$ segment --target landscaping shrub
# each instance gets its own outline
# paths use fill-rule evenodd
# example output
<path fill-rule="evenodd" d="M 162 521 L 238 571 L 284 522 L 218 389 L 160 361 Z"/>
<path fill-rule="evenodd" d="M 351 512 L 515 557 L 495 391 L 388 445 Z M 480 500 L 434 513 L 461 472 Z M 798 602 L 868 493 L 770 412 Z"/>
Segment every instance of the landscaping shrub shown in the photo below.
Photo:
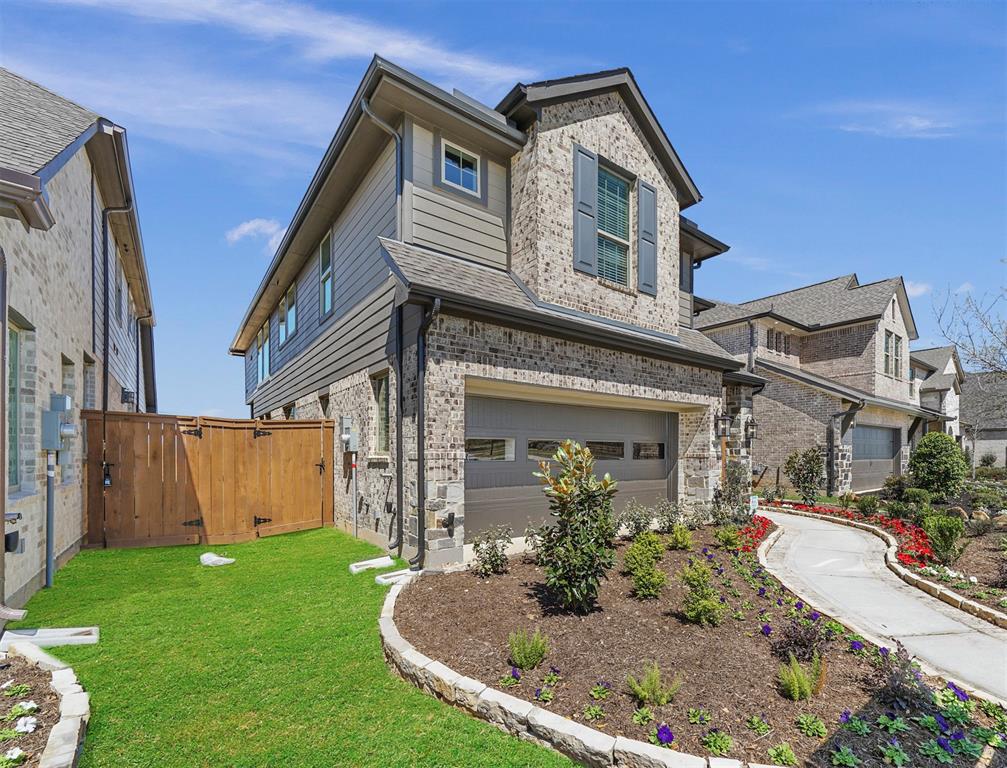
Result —
<path fill-rule="evenodd" d="M 996 455 L 991 452 L 986 452 L 980 457 L 979 461 L 979 465 L 983 467 L 991 467 L 995 466 L 996 462 Z"/>
<path fill-rule="evenodd" d="M 988 510 L 997 511 L 1007 507 L 1007 498 L 995 488 L 980 487 L 971 492 L 971 500 L 973 508 L 984 508 Z"/>
<path fill-rule="evenodd" d="M 903 491 L 902 500 L 907 503 L 914 505 L 920 508 L 928 507 L 932 501 L 932 496 L 930 492 L 922 488 L 907 488 Z"/>
<path fill-rule="evenodd" d="M 856 507 L 859 512 L 866 516 L 872 516 L 878 513 L 879 505 L 879 500 L 877 496 L 867 495 L 858 498 L 856 502 Z"/>
<path fill-rule="evenodd" d="M 921 438 L 910 458 L 909 469 L 915 485 L 931 492 L 936 498 L 945 499 L 956 495 L 961 492 L 969 469 L 965 456 L 951 435 L 940 432 L 929 432 Z"/>
<path fill-rule="evenodd" d="M 549 462 L 540 462 L 540 471 L 534 474 L 542 480 L 555 522 L 540 527 L 538 559 L 545 571 L 547 586 L 565 609 L 581 613 L 587 612 L 594 606 L 601 580 L 614 565 L 615 558 L 614 539 L 616 530 L 612 512 L 612 501 L 618 486 L 607 473 L 600 481 L 594 474 L 594 458 L 589 450 L 568 439 L 557 450 L 554 459 L 559 466 L 559 474 L 553 475 Z"/>
<path fill-rule="evenodd" d="M 739 529 L 733 525 L 725 525 L 718 528 L 714 531 L 714 537 L 719 544 L 726 549 L 731 550 L 737 549 L 740 545 L 740 536 Z"/>
<path fill-rule="evenodd" d="M 680 573 L 679 577 L 688 590 L 684 603 L 683 612 L 686 618 L 691 622 L 703 625 L 719 625 L 725 606 L 720 600 L 720 595 L 711 585 L 712 574 L 709 568 L 703 562 L 696 562 L 684 567 Z"/>
<path fill-rule="evenodd" d="M 798 701 L 810 699 L 816 690 L 820 691 L 824 683 L 824 667 L 819 656 L 815 655 L 807 668 L 801 665 L 794 656 L 790 655 L 788 664 L 781 665 L 778 675 L 780 687 L 785 696 L 793 701 Z"/>
<path fill-rule="evenodd" d="M 902 474 L 897 475 L 892 474 L 885 479 L 882 490 L 880 494 L 885 499 L 896 501 L 903 501 L 905 492 L 908 486 L 908 482 L 909 478 Z"/>
<path fill-rule="evenodd" d="M 661 532 L 666 533 L 670 532 L 675 525 L 680 524 L 684 522 L 683 505 L 678 504 L 667 499 L 660 499 L 654 508 L 654 515 L 657 525 L 657 529 Z"/>
<path fill-rule="evenodd" d="M 508 641 L 510 662 L 517 668 L 527 671 L 535 668 L 543 661 L 549 650 L 549 638 L 536 629 L 530 636 L 527 631 L 522 629 L 509 634 Z"/>
<path fill-rule="evenodd" d="M 976 478 L 1003 482 L 1007 480 L 1007 467 L 977 467 L 975 474 Z"/>
<path fill-rule="evenodd" d="M 771 747 L 767 750 L 767 754 L 773 764 L 783 766 L 794 766 L 797 762 L 797 758 L 793 750 L 787 742 L 782 742 L 781 744 Z"/>
<path fill-rule="evenodd" d="M 667 574 L 652 563 L 646 566 L 633 571 L 631 575 L 633 586 L 633 595 L 639 599 L 656 599 L 667 582 Z"/>
<path fill-rule="evenodd" d="M 474 537 L 473 542 L 474 557 L 472 566 L 472 570 L 481 577 L 486 577 L 496 574 L 502 574 L 508 571 L 508 561 L 505 548 L 511 543 L 512 533 L 511 528 L 507 526 L 493 526 Z"/>
<path fill-rule="evenodd" d="M 630 539 L 634 539 L 640 534 L 649 530 L 654 516 L 653 509 L 638 502 L 635 498 L 631 498 L 616 518 L 617 528 L 625 528 Z"/>
<path fill-rule="evenodd" d="M 900 642 L 896 640 L 896 649 L 880 648 L 873 682 L 882 701 L 887 705 L 899 710 L 906 709 L 928 701 L 931 695 L 929 689 L 923 681 L 919 668 L 912 657 Z"/>
<path fill-rule="evenodd" d="M 632 675 L 627 676 L 626 683 L 632 695 L 639 705 L 651 707 L 665 705 L 670 702 L 681 688 L 682 682 L 678 675 L 668 686 L 663 683 L 659 667 L 655 662 L 645 666 L 643 675 L 638 679 Z"/>
<path fill-rule="evenodd" d="M 851 492 L 845 492 L 838 497 L 840 507 L 845 511 L 849 509 L 855 502 L 857 498 L 855 494 Z"/>
<path fill-rule="evenodd" d="M 895 501 L 889 501 L 886 505 L 884 510 L 888 517 L 906 520 L 912 518 L 915 512 L 915 507 L 905 502 Z"/>
<path fill-rule="evenodd" d="M 667 544 L 670 549 L 679 550 L 690 550 L 693 545 L 692 536 L 690 530 L 683 524 L 675 524 L 671 529 Z"/>
<path fill-rule="evenodd" d="M 624 558 L 624 566 L 627 572 L 631 573 L 642 568 L 651 567 L 663 557 L 664 551 L 664 546 L 659 536 L 651 531 L 645 531 L 639 535 L 627 549 Z"/>
<path fill-rule="evenodd" d="M 730 523 L 745 524 L 751 521 L 752 514 L 749 510 L 747 502 L 747 496 L 750 490 L 751 482 L 750 470 L 747 464 L 730 460 L 726 465 L 725 482 L 714 490 L 713 509 L 713 522 L 718 525 L 722 525 Z"/>
<path fill-rule="evenodd" d="M 778 633 L 774 633 L 772 647 L 774 654 L 783 659 L 793 656 L 799 661 L 806 662 L 816 657 L 822 657 L 827 647 L 833 638 L 831 631 L 826 626 L 826 622 L 819 620 L 815 621 L 801 616 L 794 616 Z"/>
<path fill-rule="evenodd" d="M 816 446 L 802 451 L 795 451 L 789 455 L 784 465 L 784 472 L 792 485 L 799 493 L 805 504 L 814 504 L 819 490 L 825 484 L 825 469 L 823 456 L 820 448 Z"/>
<path fill-rule="evenodd" d="M 935 558 L 944 565 L 952 565 L 961 555 L 964 550 L 964 545 L 959 543 L 965 532 L 964 523 L 958 516 L 940 513 L 934 513 L 924 518 L 922 527 L 930 542 Z"/>

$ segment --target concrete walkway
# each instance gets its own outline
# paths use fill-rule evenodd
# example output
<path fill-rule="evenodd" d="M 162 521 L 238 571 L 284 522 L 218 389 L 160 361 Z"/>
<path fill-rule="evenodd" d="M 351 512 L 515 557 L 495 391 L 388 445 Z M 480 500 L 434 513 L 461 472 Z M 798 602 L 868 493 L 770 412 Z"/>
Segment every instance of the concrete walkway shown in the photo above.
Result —
<path fill-rule="evenodd" d="M 960 611 L 901 581 L 884 563 L 885 542 L 867 532 L 821 520 L 775 512 L 763 512 L 784 531 L 766 555 L 766 566 L 775 576 L 814 607 L 828 613 L 879 645 L 892 645 L 896 638 L 927 668 L 948 679 L 1007 702 L 1007 631 Z"/>

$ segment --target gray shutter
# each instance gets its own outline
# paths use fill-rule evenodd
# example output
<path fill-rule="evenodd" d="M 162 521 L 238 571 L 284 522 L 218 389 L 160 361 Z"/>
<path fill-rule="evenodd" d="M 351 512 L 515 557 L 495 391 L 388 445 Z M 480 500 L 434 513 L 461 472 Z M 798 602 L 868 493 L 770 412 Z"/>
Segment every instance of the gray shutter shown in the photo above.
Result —
<path fill-rule="evenodd" d="M 598 166 L 597 155 L 575 143 L 574 148 L 574 171 L 573 175 L 574 199 L 574 269 L 597 276 L 597 200 Z"/>
<path fill-rule="evenodd" d="M 656 189 L 642 180 L 638 184 L 638 288 L 641 292 L 656 296 L 657 290 L 657 212 Z"/>

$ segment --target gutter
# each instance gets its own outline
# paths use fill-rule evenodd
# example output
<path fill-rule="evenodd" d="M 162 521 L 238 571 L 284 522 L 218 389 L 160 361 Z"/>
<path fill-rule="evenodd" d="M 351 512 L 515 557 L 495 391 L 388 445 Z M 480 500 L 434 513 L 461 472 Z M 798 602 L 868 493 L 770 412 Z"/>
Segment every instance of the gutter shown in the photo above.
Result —
<path fill-rule="evenodd" d="M 416 386 L 417 402 L 416 420 L 417 444 L 417 502 L 416 506 L 417 526 L 417 551 L 415 556 L 409 560 L 412 571 L 422 571 L 425 558 L 426 526 L 426 483 L 425 460 L 425 387 L 426 365 L 426 335 L 429 328 L 441 310 L 441 298 L 435 298 L 431 306 L 426 311 L 420 326 L 417 331 L 417 382 Z"/>
<path fill-rule="evenodd" d="M 388 550 L 396 550 L 397 556 L 402 557 L 404 520 L 404 456 L 403 413 L 404 395 L 402 358 L 403 354 L 403 332 L 404 308 L 400 304 L 395 310 L 395 366 L 396 388 L 396 457 L 395 461 L 396 483 L 396 532 L 394 540 L 388 544 Z"/>
<path fill-rule="evenodd" d="M 12 169 L 0 168 L 0 200 L 7 208 L 13 208 L 25 230 L 36 229 L 47 231 L 56 223 L 48 204 L 44 186 L 39 176 L 20 172 Z"/>

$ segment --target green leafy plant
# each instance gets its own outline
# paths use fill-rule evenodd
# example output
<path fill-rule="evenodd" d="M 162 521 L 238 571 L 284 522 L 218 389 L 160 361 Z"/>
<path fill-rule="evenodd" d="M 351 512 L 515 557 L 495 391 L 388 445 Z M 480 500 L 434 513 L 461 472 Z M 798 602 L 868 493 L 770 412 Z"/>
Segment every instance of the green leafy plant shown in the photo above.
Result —
<path fill-rule="evenodd" d="M 926 714 L 915 718 L 914 719 L 920 726 L 935 736 L 942 734 L 943 730 L 934 716 L 930 714 Z"/>
<path fill-rule="evenodd" d="M 605 713 L 602 705 L 593 704 L 585 706 L 582 714 L 585 720 L 591 721 L 595 721 L 605 718 Z"/>
<path fill-rule="evenodd" d="M 964 454 L 951 435 L 935 431 L 924 434 L 910 456 L 909 470 L 915 485 L 931 492 L 935 498 L 944 499 L 956 496 L 962 489 L 969 470 L 968 463 Z"/>
<path fill-rule="evenodd" d="M 982 756 L 984 749 L 984 743 L 967 738 L 956 741 L 956 749 L 957 753 L 964 755 L 974 760 L 976 760 Z"/>
<path fill-rule="evenodd" d="M 960 541 L 964 535 L 965 531 L 964 523 L 958 516 L 940 513 L 935 513 L 924 518 L 922 527 L 930 542 L 935 558 L 944 565 L 951 565 L 959 559 L 965 547 Z"/>
<path fill-rule="evenodd" d="M 785 696 L 793 701 L 797 701 L 810 699 L 817 689 L 821 689 L 820 683 L 824 677 L 824 667 L 820 657 L 816 654 L 812 659 L 810 665 L 805 669 L 792 653 L 788 663 L 781 666 L 778 675 L 778 679 L 780 687 Z"/>
<path fill-rule="evenodd" d="M 591 698 L 597 701 L 601 701 L 607 699 L 611 694 L 612 688 L 610 684 L 604 681 L 600 681 L 590 689 L 589 694 Z"/>
<path fill-rule="evenodd" d="M 891 735 L 909 731 L 909 726 L 903 718 L 899 716 L 891 716 L 887 714 L 881 714 L 876 721 L 877 726 Z"/>
<path fill-rule="evenodd" d="M 23 716 L 33 714 L 38 711 L 38 706 L 33 703 L 22 702 L 15 705 L 8 713 L 5 719 L 8 721 L 13 721 Z"/>
<path fill-rule="evenodd" d="M 520 671 L 517 667 L 512 667 L 512 668 L 509 674 L 502 676 L 498 679 L 498 686 L 505 688 L 509 688 L 514 687 L 520 684 L 522 677 Z"/>
<path fill-rule="evenodd" d="M 861 761 L 848 746 L 843 745 L 834 749 L 830 754 L 832 765 L 837 766 L 844 766 L 847 768 L 854 768 L 859 765 Z"/>
<path fill-rule="evenodd" d="M 733 738 L 725 732 L 717 729 L 712 729 L 700 739 L 701 745 L 711 754 L 715 756 L 727 756 L 733 747 Z"/>
<path fill-rule="evenodd" d="M 625 528 L 630 538 L 635 539 L 642 533 L 648 531 L 654 518 L 654 510 L 638 502 L 635 498 L 631 498 L 616 517 L 617 528 Z"/>
<path fill-rule="evenodd" d="M 711 714 L 706 710 L 702 708 L 689 708 L 687 712 L 687 719 L 690 724 L 705 725 L 709 724 L 712 718 Z"/>
<path fill-rule="evenodd" d="M 646 567 L 633 571 L 631 576 L 633 585 L 633 595 L 642 600 L 655 599 L 659 596 L 667 581 L 667 574 L 652 564 Z"/>
<path fill-rule="evenodd" d="M 787 742 L 783 742 L 778 745 L 771 747 L 767 750 L 767 754 L 772 764 L 782 766 L 793 766 L 797 764 L 797 759 L 793 750 Z"/>
<path fill-rule="evenodd" d="M 760 736 L 763 736 L 769 733 L 771 729 L 767 721 L 761 717 L 756 715 L 754 715 L 747 719 L 745 724 L 748 729 Z"/>
<path fill-rule="evenodd" d="M 677 550 L 690 550 L 693 546 L 693 542 L 691 533 L 685 525 L 680 523 L 675 523 L 671 529 L 667 544 L 670 549 Z"/>
<path fill-rule="evenodd" d="M 0 742 L 16 739 L 24 734 L 14 729 L 10 728 L 0 728 Z"/>
<path fill-rule="evenodd" d="M 632 722 L 637 725 L 642 726 L 647 726 L 655 720 L 655 716 L 652 710 L 649 707 L 643 706 L 635 710 L 632 716 Z"/>
<path fill-rule="evenodd" d="M 856 499 L 856 495 L 848 490 L 838 497 L 839 505 L 842 510 L 846 511 L 852 506 Z"/>
<path fill-rule="evenodd" d="M 474 557 L 471 568 L 480 577 L 488 577 L 492 575 L 505 573 L 508 569 L 508 559 L 506 553 L 507 546 L 511 543 L 512 531 L 509 526 L 492 526 L 474 537 L 473 542 Z"/>
<path fill-rule="evenodd" d="M 751 521 L 752 515 L 747 504 L 747 497 L 751 487 L 751 472 L 748 464 L 734 460 L 726 462 L 726 480 L 723 485 L 719 485 L 714 491 L 712 520 L 717 525 L 722 525 L 730 523 L 746 525 Z"/>
<path fill-rule="evenodd" d="M 797 729 L 804 735 L 815 738 L 824 738 L 827 734 L 827 730 L 824 722 L 818 717 L 814 715 L 806 713 L 798 716 L 795 722 Z"/>
<path fill-rule="evenodd" d="M 871 727 L 865 720 L 858 716 L 850 714 L 847 710 L 840 719 L 841 727 L 859 736 L 867 736 L 871 731 Z"/>
<path fill-rule="evenodd" d="M 953 750 L 946 749 L 934 738 L 923 743 L 919 748 L 919 753 L 924 756 L 943 764 L 950 764 L 954 762 L 954 755 Z"/>
<path fill-rule="evenodd" d="M 28 756 L 24 751 L 14 748 L 17 752 L 13 751 L 9 754 L 7 753 L 0 755 L 0 768 L 14 768 L 24 763 Z"/>
<path fill-rule="evenodd" d="M 866 516 L 872 516 L 878 513 L 880 504 L 877 496 L 867 495 L 858 497 L 856 504 L 857 511 Z"/>
<path fill-rule="evenodd" d="M 531 635 L 524 629 L 508 634 L 509 658 L 512 664 L 522 670 L 531 670 L 538 666 L 549 652 L 549 638 L 537 629 Z"/>
<path fill-rule="evenodd" d="M 659 536 L 655 533 L 648 530 L 639 534 L 627 549 L 624 558 L 624 568 L 631 573 L 636 570 L 651 566 L 660 560 L 664 554 L 664 546 Z"/>
<path fill-rule="evenodd" d="M 903 500 L 907 503 L 915 506 L 919 508 L 929 507 L 932 501 L 932 495 L 928 490 L 921 488 L 906 488 L 903 492 Z"/>
<path fill-rule="evenodd" d="M 880 749 L 884 762 L 889 765 L 893 765 L 900 768 L 910 762 L 909 756 L 899 743 L 897 739 L 893 738 L 889 742 L 880 744 Z"/>
<path fill-rule="evenodd" d="M 554 698 L 554 692 L 552 688 L 544 686 L 535 691 L 535 699 L 543 703 L 550 703 Z"/>
<path fill-rule="evenodd" d="M 714 539 L 724 548 L 730 550 L 736 550 L 740 545 L 740 534 L 737 526 L 731 525 L 724 525 L 714 530 Z"/>
<path fill-rule="evenodd" d="M 542 481 L 555 522 L 541 526 L 538 556 L 546 575 L 546 584 L 563 608 L 578 613 L 587 613 L 595 604 L 601 580 L 614 565 L 615 555 L 614 543 L 615 527 L 612 511 L 612 502 L 617 489 L 617 483 L 607 474 L 600 480 L 594 475 L 594 458 L 589 449 L 567 439 L 562 443 L 553 458 L 560 470 L 554 476 L 549 462 L 541 462 L 535 475 Z"/>
<path fill-rule="evenodd" d="M 25 696 L 31 690 L 31 686 L 28 684 L 22 683 L 12 685 L 3 690 L 4 696 L 14 698 Z"/>
<path fill-rule="evenodd" d="M 813 504 L 820 489 L 825 485 L 825 468 L 822 450 L 817 446 L 801 451 L 795 451 L 788 456 L 783 469 L 792 486 L 796 489 L 806 504 Z"/>
<path fill-rule="evenodd" d="M 663 682 L 660 670 L 656 663 L 652 663 L 645 666 L 642 675 L 638 678 L 631 674 L 627 676 L 626 683 L 633 697 L 640 705 L 657 706 L 662 706 L 670 702 L 681 688 L 682 682 L 680 678 L 676 676 L 668 685 Z"/>
<path fill-rule="evenodd" d="M 555 686 L 560 681 L 561 677 L 559 669 L 555 667 L 551 667 L 549 671 L 543 676 L 543 685 L 550 686 Z"/>
<path fill-rule="evenodd" d="M 720 624 L 725 605 L 720 601 L 720 596 L 711 584 L 712 574 L 704 562 L 696 562 L 691 565 L 686 565 L 679 574 L 679 577 L 688 590 L 684 602 L 683 613 L 689 621 L 698 624 L 715 626 Z"/>
<path fill-rule="evenodd" d="M 985 452 L 980 456 L 979 461 L 979 466 L 986 467 L 991 467 L 995 466 L 997 458 L 995 454 L 991 452 Z"/>

